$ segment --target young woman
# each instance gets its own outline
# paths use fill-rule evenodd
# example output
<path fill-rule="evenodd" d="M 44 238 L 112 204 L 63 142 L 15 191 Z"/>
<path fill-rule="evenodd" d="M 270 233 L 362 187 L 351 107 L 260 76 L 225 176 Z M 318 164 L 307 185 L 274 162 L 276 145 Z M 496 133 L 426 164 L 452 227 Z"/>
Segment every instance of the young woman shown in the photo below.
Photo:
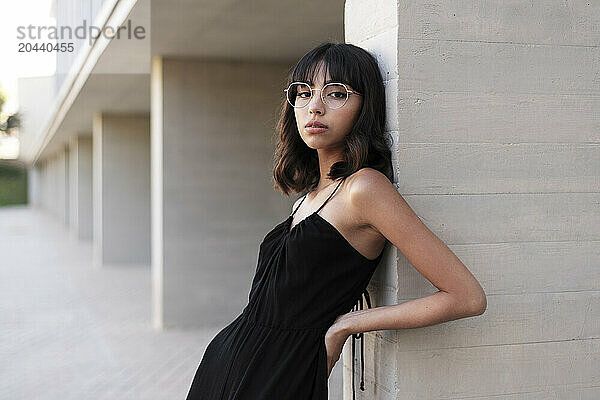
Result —
<path fill-rule="evenodd" d="M 376 330 L 416 328 L 480 314 L 486 309 L 486 295 L 476 279 L 446 245 L 426 227 L 393 186 L 390 141 L 385 135 L 385 95 L 380 71 L 374 56 L 352 44 L 324 43 L 304 55 L 289 76 L 279 123 L 274 172 L 275 187 L 287 195 L 290 191 L 306 193 L 295 202 L 290 216 L 267 233 L 260 245 L 257 268 L 250 291 L 248 304 L 236 319 L 216 335 L 206 349 L 187 396 L 187 400 L 327 400 L 328 377 L 348 337 L 361 338 L 361 333 Z M 400 304 L 355 311 L 357 301 L 361 309 L 363 294 L 370 308 L 367 286 L 381 258 L 387 241 L 398 248 L 412 265 L 440 291 L 434 294 Z"/>

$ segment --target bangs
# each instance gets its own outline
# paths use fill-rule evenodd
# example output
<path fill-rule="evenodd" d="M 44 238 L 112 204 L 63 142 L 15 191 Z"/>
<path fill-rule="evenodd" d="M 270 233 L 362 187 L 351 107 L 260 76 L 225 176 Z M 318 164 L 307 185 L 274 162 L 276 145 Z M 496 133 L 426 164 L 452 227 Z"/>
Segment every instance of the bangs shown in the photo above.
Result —
<path fill-rule="evenodd" d="M 331 79 L 324 82 L 324 85 L 331 82 L 345 83 L 361 93 L 365 93 L 356 61 L 352 62 L 344 53 L 336 50 L 335 45 L 326 49 L 322 49 L 318 48 L 306 54 L 297 64 L 291 76 L 292 81 L 306 82 L 313 87 L 320 67 L 323 66 L 323 70 L 325 78 L 329 74 Z"/>

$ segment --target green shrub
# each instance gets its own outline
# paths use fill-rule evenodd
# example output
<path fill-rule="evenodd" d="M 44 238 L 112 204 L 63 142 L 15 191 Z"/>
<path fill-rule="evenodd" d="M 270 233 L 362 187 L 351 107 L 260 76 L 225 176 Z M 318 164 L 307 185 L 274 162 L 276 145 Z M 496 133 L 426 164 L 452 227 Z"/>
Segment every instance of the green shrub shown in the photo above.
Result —
<path fill-rule="evenodd" d="M 27 170 L 25 166 L 22 162 L 10 160 L 0 160 L 0 207 L 8 205 L 23 204 L 27 204 Z"/>

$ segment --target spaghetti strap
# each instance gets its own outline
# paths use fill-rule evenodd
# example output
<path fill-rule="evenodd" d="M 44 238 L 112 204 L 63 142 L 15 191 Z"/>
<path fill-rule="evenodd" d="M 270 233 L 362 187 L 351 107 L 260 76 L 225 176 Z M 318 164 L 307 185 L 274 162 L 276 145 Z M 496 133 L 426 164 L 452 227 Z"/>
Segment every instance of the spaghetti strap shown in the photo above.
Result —
<path fill-rule="evenodd" d="M 341 180 L 336 187 L 328 197 L 318 209 L 314 212 L 315 214 L 319 212 L 327 202 L 333 195 L 341 184 L 345 177 L 341 179 Z M 298 210 L 305 199 L 310 192 L 306 192 L 308 193 L 305 193 L 301 201 L 300 202 L 293 211 L 290 217 L 294 215 L 297 210 Z"/>
<path fill-rule="evenodd" d="M 296 208 L 295 208 L 290 216 L 293 216 L 304 200 L 309 192 L 307 192 L 302 199 Z"/>
<path fill-rule="evenodd" d="M 319 214 L 318 213 L 324 206 L 337 190 L 343 181 L 345 177 L 343 178 L 342 178 L 336 187 L 328 197 L 323 203 L 315 212 L 315 214 Z"/>

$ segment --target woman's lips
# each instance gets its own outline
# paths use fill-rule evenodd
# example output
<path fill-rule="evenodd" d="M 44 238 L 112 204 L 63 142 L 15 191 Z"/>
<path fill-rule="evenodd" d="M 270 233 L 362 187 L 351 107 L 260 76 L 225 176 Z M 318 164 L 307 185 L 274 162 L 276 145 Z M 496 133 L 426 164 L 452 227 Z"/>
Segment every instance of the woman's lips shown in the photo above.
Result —
<path fill-rule="evenodd" d="M 305 126 L 305 130 L 309 133 L 321 133 L 327 130 L 327 126 L 323 123 L 319 121 L 314 120 L 310 120 Z"/>
<path fill-rule="evenodd" d="M 309 126 L 305 128 L 306 131 L 310 133 L 319 133 L 323 132 L 327 130 L 327 128 L 321 127 L 311 126 Z"/>

